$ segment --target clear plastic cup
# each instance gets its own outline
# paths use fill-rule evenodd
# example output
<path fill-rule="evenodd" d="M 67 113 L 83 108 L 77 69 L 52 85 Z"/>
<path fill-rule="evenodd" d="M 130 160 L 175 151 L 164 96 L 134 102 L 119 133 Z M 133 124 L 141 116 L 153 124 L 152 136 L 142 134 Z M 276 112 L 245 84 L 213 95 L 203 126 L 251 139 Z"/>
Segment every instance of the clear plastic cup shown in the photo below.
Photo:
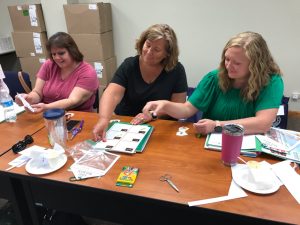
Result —
<path fill-rule="evenodd" d="M 49 109 L 43 113 L 43 115 L 45 122 L 46 127 L 48 131 L 48 136 L 49 142 L 53 147 L 55 143 L 56 143 L 60 145 L 64 148 L 66 147 L 67 133 L 65 116 L 65 110 L 61 109 Z"/>

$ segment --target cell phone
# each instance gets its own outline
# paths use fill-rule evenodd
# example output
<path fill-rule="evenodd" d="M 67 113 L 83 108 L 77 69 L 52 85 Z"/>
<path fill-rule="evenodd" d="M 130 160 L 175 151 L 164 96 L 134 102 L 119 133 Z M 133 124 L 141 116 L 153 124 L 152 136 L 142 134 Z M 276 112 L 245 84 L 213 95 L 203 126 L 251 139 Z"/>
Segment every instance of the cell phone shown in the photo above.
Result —
<path fill-rule="evenodd" d="M 80 123 L 80 120 L 69 120 L 67 123 L 67 131 L 70 132 L 76 125 Z"/>

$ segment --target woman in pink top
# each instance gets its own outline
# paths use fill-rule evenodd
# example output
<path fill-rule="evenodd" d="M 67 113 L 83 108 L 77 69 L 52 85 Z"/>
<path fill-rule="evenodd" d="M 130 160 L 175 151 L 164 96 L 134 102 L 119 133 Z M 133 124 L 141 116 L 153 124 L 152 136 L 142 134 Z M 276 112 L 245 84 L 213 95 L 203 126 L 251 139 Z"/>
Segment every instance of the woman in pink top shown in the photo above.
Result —
<path fill-rule="evenodd" d="M 50 58 L 42 65 L 37 75 L 36 83 L 34 89 L 28 94 L 22 94 L 25 99 L 31 104 L 34 109 L 34 113 L 38 113 L 53 108 L 60 108 L 68 110 L 91 111 L 95 100 L 95 95 L 99 85 L 99 82 L 94 68 L 89 64 L 83 61 L 83 56 L 73 39 L 69 34 L 62 32 L 58 32 L 49 38 L 46 46 Z M 22 105 L 21 101 L 16 97 L 16 102 L 20 105 Z"/>

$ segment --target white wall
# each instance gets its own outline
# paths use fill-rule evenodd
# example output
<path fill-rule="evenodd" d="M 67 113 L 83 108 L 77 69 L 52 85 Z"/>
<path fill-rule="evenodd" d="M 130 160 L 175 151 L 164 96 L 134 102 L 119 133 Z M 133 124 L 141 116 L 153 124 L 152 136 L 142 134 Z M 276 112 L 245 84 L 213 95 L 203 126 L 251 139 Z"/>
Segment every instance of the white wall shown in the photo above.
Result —
<path fill-rule="evenodd" d="M 237 33 L 249 30 L 261 33 L 266 40 L 275 59 L 283 71 L 285 86 L 285 95 L 290 96 L 293 91 L 300 91 L 300 75 L 298 67 L 300 61 L 299 57 L 300 47 L 300 0 L 228 0 L 224 1 L 220 0 L 153 0 L 149 1 L 143 0 L 107 0 L 112 4 L 113 18 L 113 26 L 115 49 L 119 65 L 126 57 L 135 54 L 134 45 L 135 40 L 145 28 L 155 23 L 166 23 L 172 26 L 177 34 L 179 41 L 180 53 L 180 60 L 185 67 L 188 78 L 188 82 L 190 86 L 196 86 L 201 78 L 208 72 L 218 66 L 222 49 L 229 38 Z M 300 99 L 296 102 L 289 101 L 290 110 L 300 110 Z M 80 3 L 100 2 L 90 0 L 79 0 Z"/>
<path fill-rule="evenodd" d="M 293 90 L 300 92 L 300 73 L 298 76 L 298 69 L 300 46 L 300 0 L 228 0 L 224 1 L 220 0 L 153 0 L 149 1 L 143 0 L 105 0 L 112 4 L 113 18 L 113 29 L 116 57 L 117 55 L 118 65 L 128 56 L 135 55 L 134 44 L 136 39 L 140 34 L 144 30 L 149 26 L 156 23 L 167 23 L 172 26 L 177 34 L 181 53 L 180 60 L 185 67 L 188 78 L 188 82 L 190 86 L 196 86 L 199 80 L 209 71 L 217 67 L 219 63 L 221 52 L 225 44 L 232 35 L 244 31 L 249 30 L 261 33 L 265 38 L 274 57 L 284 73 L 285 91 L 285 95 L 290 96 Z M 43 10 L 52 10 L 51 16 L 46 18 L 47 22 L 48 35 L 52 35 L 65 21 L 54 20 L 55 17 L 63 19 L 61 6 L 64 1 L 54 0 L 42 0 Z M 289 101 L 290 110 L 295 110 L 300 111 L 300 99 L 296 102 Z M 8 10 L 2 7 L 2 1 L 5 4 L 18 1 L 10 0 L 0 0 L 1 4 L 0 11 L 0 21 L 3 21 L 2 11 Z M 86 3 L 101 2 L 96 0 L 73 0 L 72 2 Z M 1 27 L 0 31 L 2 30 L 2 26 L 6 26 L 6 22 L 0 22 Z M 52 2 L 51 7 L 47 6 L 48 2 Z"/>

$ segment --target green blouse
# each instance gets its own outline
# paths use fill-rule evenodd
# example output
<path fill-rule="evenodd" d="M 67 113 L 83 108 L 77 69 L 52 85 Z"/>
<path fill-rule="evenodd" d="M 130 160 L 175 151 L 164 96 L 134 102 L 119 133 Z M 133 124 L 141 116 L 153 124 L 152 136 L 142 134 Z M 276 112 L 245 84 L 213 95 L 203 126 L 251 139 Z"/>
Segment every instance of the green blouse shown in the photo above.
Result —
<path fill-rule="evenodd" d="M 279 108 L 283 94 L 283 81 L 280 75 L 277 74 L 271 75 L 269 84 L 261 90 L 259 95 L 257 99 L 253 101 L 248 102 L 244 101 L 240 94 L 240 89 L 232 88 L 225 93 L 223 93 L 218 84 L 218 70 L 214 70 L 207 74 L 199 83 L 197 87 L 189 98 L 188 101 L 195 107 L 199 110 L 203 112 L 203 118 L 206 118 L 214 120 L 231 120 L 243 118 L 251 117 L 255 116 L 256 112 L 266 109 L 275 108 Z"/>

